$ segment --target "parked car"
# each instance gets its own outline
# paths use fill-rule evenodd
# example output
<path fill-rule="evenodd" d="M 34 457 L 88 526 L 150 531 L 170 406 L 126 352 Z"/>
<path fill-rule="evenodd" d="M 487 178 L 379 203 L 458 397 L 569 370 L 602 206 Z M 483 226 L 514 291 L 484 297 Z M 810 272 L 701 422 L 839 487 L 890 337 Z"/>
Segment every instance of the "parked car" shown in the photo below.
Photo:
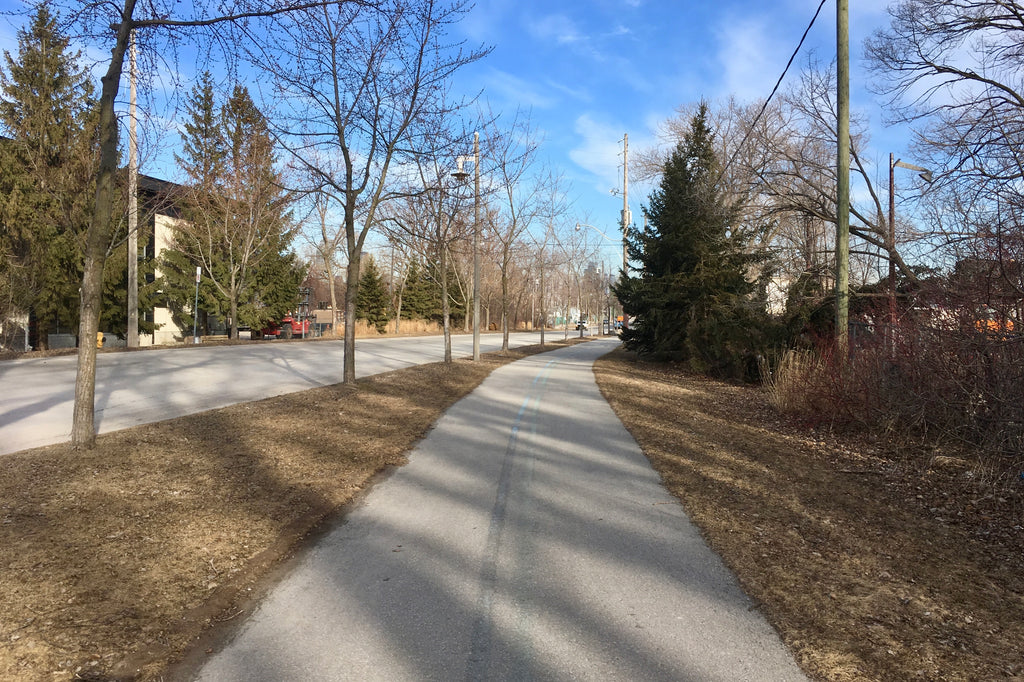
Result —
<path fill-rule="evenodd" d="M 252 332 L 252 339 L 267 338 L 274 338 L 289 339 L 295 337 L 310 336 L 311 327 L 309 318 L 301 321 L 301 322 L 289 314 L 280 320 L 271 322 L 264 328 L 257 333 L 255 329 Z"/>

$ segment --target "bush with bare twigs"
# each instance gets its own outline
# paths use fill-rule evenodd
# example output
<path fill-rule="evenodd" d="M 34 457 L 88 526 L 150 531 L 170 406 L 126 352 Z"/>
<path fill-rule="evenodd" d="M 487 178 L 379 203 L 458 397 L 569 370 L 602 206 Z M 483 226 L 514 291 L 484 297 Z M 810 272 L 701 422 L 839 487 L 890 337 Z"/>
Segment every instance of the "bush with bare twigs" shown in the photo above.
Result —
<path fill-rule="evenodd" d="M 989 333 L 975 328 L 943 328 L 918 321 L 899 328 L 894 335 L 875 333 L 855 346 L 847 363 L 840 365 L 828 351 L 789 351 L 765 381 L 774 406 L 781 412 L 817 424 L 869 433 L 906 447 L 902 451 L 953 447 L 971 450 L 1007 475 L 1017 477 L 1024 468 L 1024 336 Z"/>

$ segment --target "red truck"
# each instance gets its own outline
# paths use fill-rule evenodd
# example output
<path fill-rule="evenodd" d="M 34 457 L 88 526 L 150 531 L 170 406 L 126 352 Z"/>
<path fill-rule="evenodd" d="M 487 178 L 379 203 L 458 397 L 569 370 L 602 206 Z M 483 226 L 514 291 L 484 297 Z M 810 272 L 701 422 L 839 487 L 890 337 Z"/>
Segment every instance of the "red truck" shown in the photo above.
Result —
<path fill-rule="evenodd" d="M 289 339 L 295 337 L 311 336 L 311 327 L 309 319 L 300 320 L 296 319 L 291 315 L 286 315 L 279 321 L 270 322 L 267 326 L 258 332 L 254 330 L 252 332 L 252 338 L 272 338 Z"/>

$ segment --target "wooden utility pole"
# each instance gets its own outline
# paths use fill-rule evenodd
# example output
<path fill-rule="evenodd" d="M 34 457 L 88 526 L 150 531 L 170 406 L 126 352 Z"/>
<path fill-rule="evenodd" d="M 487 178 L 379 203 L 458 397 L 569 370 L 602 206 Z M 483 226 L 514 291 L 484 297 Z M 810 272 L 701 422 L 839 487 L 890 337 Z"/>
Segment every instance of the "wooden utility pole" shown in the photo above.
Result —
<path fill-rule="evenodd" d="M 623 154 L 623 207 L 621 215 L 621 220 L 623 243 L 623 277 L 627 276 L 628 266 L 627 235 L 628 226 L 631 222 L 631 215 L 628 205 L 628 133 L 625 133 L 623 140 L 624 147 Z"/>
<path fill-rule="evenodd" d="M 474 222 L 473 247 L 473 361 L 480 361 L 480 296 L 481 284 L 480 261 L 480 168 L 479 133 L 474 131 Z"/>
<path fill-rule="evenodd" d="M 836 350 L 840 362 L 845 362 L 849 346 L 848 323 L 849 295 L 849 233 L 850 187 L 849 173 L 850 161 L 849 62 L 848 0 L 837 0 L 837 221 L 836 244 Z"/>
<path fill-rule="evenodd" d="M 133 32 L 129 48 L 129 69 L 130 91 L 129 114 L 129 141 L 128 178 L 129 186 L 128 227 L 128 247 L 127 322 L 126 345 L 131 348 L 139 347 L 138 304 L 138 191 L 137 187 L 138 171 L 136 104 L 136 44 Z"/>

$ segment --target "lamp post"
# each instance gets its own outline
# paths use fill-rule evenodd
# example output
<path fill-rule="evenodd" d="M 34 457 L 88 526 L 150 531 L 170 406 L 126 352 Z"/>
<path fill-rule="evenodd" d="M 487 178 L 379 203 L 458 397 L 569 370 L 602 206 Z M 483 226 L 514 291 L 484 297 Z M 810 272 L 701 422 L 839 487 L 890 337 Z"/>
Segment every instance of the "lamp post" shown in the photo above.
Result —
<path fill-rule="evenodd" d="M 613 243 L 617 240 L 611 238 L 598 228 L 592 225 L 577 222 L 575 227 L 576 231 L 580 231 L 584 227 L 590 228 L 599 234 L 603 238 L 608 241 Z M 623 277 L 627 277 L 628 269 L 628 257 L 626 249 L 624 245 L 623 252 L 623 260 L 622 267 Z M 610 311 L 609 309 L 609 323 L 611 327 Z M 625 313 L 623 310 L 623 317 L 625 320 Z"/>
<path fill-rule="evenodd" d="M 195 301 L 193 313 L 194 320 L 193 333 L 194 344 L 199 344 L 200 342 L 197 331 L 198 315 L 198 309 L 199 289 L 201 278 L 201 273 L 202 269 L 200 265 L 196 267 L 195 282 L 196 285 L 195 290 Z"/>
<path fill-rule="evenodd" d="M 891 337 L 890 348 L 894 350 L 895 342 L 895 330 L 897 322 L 896 301 L 896 270 L 894 257 L 896 242 L 895 219 L 895 208 L 894 169 L 899 167 L 920 172 L 919 176 L 927 183 L 931 183 L 933 178 L 930 170 L 895 159 L 894 155 L 890 152 L 889 167 L 889 214 L 888 218 L 889 226 L 887 238 L 888 260 L 890 333 Z"/>
<path fill-rule="evenodd" d="M 615 243 L 616 241 L 608 236 L 601 230 L 593 225 L 577 222 L 575 227 L 576 231 L 580 231 L 584 227 L 590 228 L 599 234 L 601 237 L 610 242 Z M 623 261 L 622 265 L 624 276 L 626 276 L 628 265 L 628 256 L 625 247 L 623 250 Z"/>
<path fill-rule="evenodd" d="M 479 207 L 480 183 L 479 160 L 479 133 L 474 131 L 474 147 L 473 156 L 459 156 L 456 160 L 458 170 L 452 175 L 458 180 L 463 181 L 468 178 L 468 173 L 464 172 L 463 165 L 466 161 L 472 161 L 474 165 L 474 224 L 473 247 L 473 361 L 479 361 L 480 357 L 480 233 Z"/>

